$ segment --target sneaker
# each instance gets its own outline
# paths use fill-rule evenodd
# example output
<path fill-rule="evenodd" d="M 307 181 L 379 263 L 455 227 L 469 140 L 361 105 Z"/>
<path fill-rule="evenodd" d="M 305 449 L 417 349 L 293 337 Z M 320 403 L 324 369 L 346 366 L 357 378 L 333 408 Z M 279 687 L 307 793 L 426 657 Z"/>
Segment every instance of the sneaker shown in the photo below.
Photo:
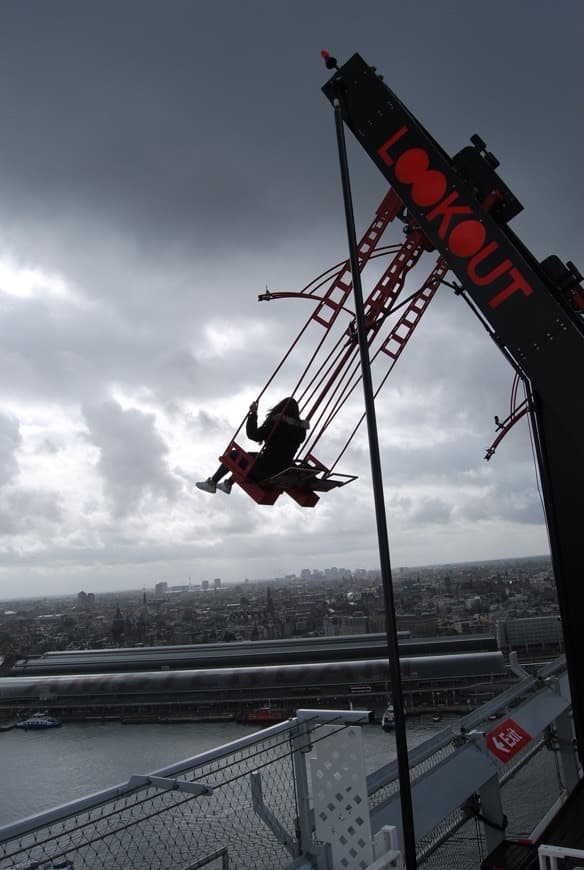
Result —
<path fill-rule="evenodd" d="M 214 494 L 217 488 L 217 484 L 210 478 L 205 481 L 196 483 L 196 487 L 206 492 Z"/>
<path fill-rule="evenodd" d="M 228 480 L 224 481 L 218 483 L 216 488 L 221 491 L 227 495 L 231 494 L 233 482 Z"/>

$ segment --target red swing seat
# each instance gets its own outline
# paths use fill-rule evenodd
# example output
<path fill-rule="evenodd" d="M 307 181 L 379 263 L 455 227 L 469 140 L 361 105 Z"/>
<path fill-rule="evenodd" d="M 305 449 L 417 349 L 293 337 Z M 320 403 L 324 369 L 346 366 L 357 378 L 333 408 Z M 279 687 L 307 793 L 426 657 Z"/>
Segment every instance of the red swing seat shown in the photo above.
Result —
<path fill-rule="evenodd" d="M 250 478 L 249 475 L 256 458 L 245 451 L 234 439 L 228 446 L 220 460 L 231 472 L 238 485 L 257 503 L 263 505 L 272 505 L 284 491 L 302 507 L 314 507 L 320 499 L 316 492 L 326 492 L 355 480 L 357 476 L 347 475 L 337 475 L 333 478 L 327 468 L 312 456 L 301 462 L 287 468 L 275 475 L 258 482 Z"/>

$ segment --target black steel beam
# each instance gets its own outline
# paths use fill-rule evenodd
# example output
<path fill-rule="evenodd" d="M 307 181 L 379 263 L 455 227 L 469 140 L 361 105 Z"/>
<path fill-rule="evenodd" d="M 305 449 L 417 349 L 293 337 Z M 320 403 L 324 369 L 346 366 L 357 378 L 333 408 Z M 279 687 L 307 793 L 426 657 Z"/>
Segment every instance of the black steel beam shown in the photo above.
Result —
<path fill-rule="evenodd" d="M 533 419 L 535 424 L 538 462 L 542 481 L 553 566 L 561 612 L 579 752 L 584 763 L 584 634 L 580 625 L 584 606 L 582 519 L 584 515 L 584 392 L 578 382 L 584 356 L 584 320 L 561 299 L 539 262 L 505 224 L 521 208 L 504 183 L 490 192 L 483 182 L 497 162 L 475 142 L 486 175 L 473 184 L 472 174 L 476 156 L 470 161 L 451 159 L 372 68 L 357 53 L 333 74 L 322 90 L 332 104 L 342 95 L 344 121 L 403 202 L 409 217 L 417 223 L 447 262 L 489 327 L 495 340 L 530 387 L 534 398 Z M 508 204 L 508 210 L 497 208 L 497 198 Z"/>

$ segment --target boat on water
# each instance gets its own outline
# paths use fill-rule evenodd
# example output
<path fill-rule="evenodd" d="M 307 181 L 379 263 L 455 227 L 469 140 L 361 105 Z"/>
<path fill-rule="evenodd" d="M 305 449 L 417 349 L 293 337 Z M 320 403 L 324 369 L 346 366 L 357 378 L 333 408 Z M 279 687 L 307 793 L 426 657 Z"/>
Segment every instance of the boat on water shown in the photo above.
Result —
<path fill-rule="evenodd" d="M 245 717 L 245 721 L 258 723 L 264 725 L 272 724 L 284 721 L 289 718 L 289 714 L 286 710 L 274 707 L 270 705 L 266 705 L 253 710 L 249 711 Z"/>
<path fill-rule="evenodd" d="M 384 731 L 389 732 L 395 729 L 395 716 L 393 704 L 389 704 L 383 714 L 381 722 L 381 726 Z"/>
<path fill-rule="evenodd" d="M 51 718 L 46 711 L 34 713 L 29 717 L 16 723 L 16 727 L 25 730 L 38 730 L 54 728 L 62 725 L 61 721 L 52 717 Z"/>

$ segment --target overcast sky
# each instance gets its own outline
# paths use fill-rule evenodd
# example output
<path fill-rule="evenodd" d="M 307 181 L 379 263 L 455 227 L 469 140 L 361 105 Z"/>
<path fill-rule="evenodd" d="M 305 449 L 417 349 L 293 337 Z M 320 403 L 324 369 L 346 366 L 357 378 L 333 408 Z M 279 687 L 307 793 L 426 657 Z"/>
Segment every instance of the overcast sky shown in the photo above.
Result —
<path fill-rule="evenodd" d="M 221 577 L 225 582 L 277 576 L 325 566 L 376 568 L 378 561 L 369 464 L 364 436 L 345 454 L 340 470 L 360 478 L 306 511 L 284 496 L 271 508 L 258 506 L 236 487 L 230 497 L 200 493 L 193 483 L 209 475 L 251 401 L 258 395 L 308 312 L 303 301 L 256 302 L 263 289 L 299 289 L 347 254 L 332 110 L 320 89 L 329 76 L 318 53 L 325 47 L 342 63 L 359 51 L 451 155 L 477 131 L 501 161 L 500 172 L 526 208 L 511 225 L 539 259 L 553 252 L 582 266 L 582 46 L 584 7 L 579 0 L 397 2 L 202 2 L 138 0 L 3 0 L 0 14 L 0 598 L 148 587 L 161 579 L 173 584 Z M 543 554 L 548 547 L 527 425 L 518 423 L 488 464 L 482 457 L 495 435 L 494 416 L 508 414 L 513 373 L 465 304 L 441 287 L 377 402 L 393 567 Z M 382 176 L 355 143 L 348 143 L 358 230 L 365 229 L 386 189 Z M 260 414 L 289 390 L 285 385 L 262 398 Z M 335 431 L 324 452 L 344 433 Z"/>

